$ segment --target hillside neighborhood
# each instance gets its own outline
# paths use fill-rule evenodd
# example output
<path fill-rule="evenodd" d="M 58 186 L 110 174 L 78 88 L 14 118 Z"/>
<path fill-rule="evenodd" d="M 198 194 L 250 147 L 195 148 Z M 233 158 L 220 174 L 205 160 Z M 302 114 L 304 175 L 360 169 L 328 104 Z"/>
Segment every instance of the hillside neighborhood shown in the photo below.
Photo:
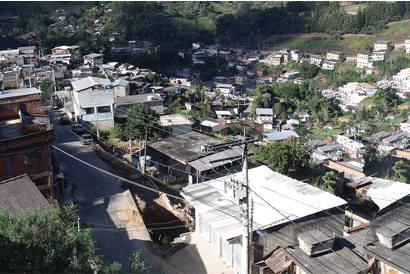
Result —
<path fill-rule="evenodd" d="M 226 44 L 214 38 L 214 43 L 193 42 L 191 47 L 175 51 L 185 65 L 156 71 L 116 60 L 102 52 L 88 52 L 79 44 L 62 44 L 48 49 L 34 44 L 0 50 L 0 207 L 16 216 L 27 210 L 52 206 L 63 212 L 67 204 L 76 204 L 79 216 L 73 223 L 74 230 L 90 229 L 105 260 L 125 264 L 134 249 L 141 249 L 143 261 L 152 266 L 155 273 L 410 273 L 410 173 L 410 65 L 383 79 L 376 78 L 387 63 L 410 57 L 410 39 L 403 38 L 400 42 L 377 38 L 371 49 L 354 53 L 330 49 L 326 51 L 283 48 L 260 49 Z M 109 52 L 128 56 L 157 55 L 161 45 L 145 40 L 122 41 L 119 31 L 112 31 L 108 39 L 113 44 Z M 104 22 L 95 20 L 91 44 L 97 42 L 105 26 Z M 84 247 L 76 246 L 68 256 L 72 268 Z M 120 273 L 116 268 L 94 269 L 93 262 L 87 262 L 94 272 Z M 64 27 L 66 33 L 75 33 L 79 27 L 71 24 Z M 59 10 L 58 24 L 66 22 L 65 11 Z M 355 69 L 363 73 L 358 77 L 344 76 Z M 212 76 L 202 68 L 215 66 Z M 226 65 L 221 71 L 216 59 Z M 104 8 L 101 12 L 111 13 L 113 8 Z M 140 273 L 148 272 L 143 263 Z"/>

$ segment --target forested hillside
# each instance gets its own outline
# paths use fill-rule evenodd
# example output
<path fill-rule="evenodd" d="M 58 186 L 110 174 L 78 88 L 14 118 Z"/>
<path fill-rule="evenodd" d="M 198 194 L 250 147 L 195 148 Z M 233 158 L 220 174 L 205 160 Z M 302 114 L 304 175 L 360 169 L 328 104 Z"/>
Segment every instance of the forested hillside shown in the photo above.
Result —
<path fill-rule="evenodd" d="M 97 52 L 123 63 L 127 62 L 152 69 L 180 67 L 186 65 L 176 52 L 180 49 L 190 49 L 193 42 L 213 43 L 218 38 L 220 44 L 228 46 L 244 45 L 251 49 L 262 49 L 262 45 L 298 48 L 336 48 L 344 50 L 350 48 L 354 51 L 360 51 L 372 45 L 373 41 L 352 41 L 341 37 L 345 34 L 372 34 L 372 38 L 386 36 L 390 40 L 396 33 L 386 28 L 389 22 L 410 18 L 410 2 L 351 2 L 351 6 L 341 6 L 339 2 L 323 2 L 227 1 L 223 2 L 209 1 L 150 1 L 78 2 L 72 1 L 22 2 L 2 2 L 0 9 L 0 49 L 15 48 L 20 46 L 33 45 L 41 46 L 45 54 L 50 53 L 51 48 L 61 45 L 81 45 L 83 52 Z M 147 41 L 158 47 L 155 55 L 147 54 L 133 55 L 111 52 L 112 47 L 127 46 L 130 40 Z M 304 34 L 314 32 L 330 36 L 328 37 L 301 38 L 283 37 L 288 34 Z M 397 34 L 401 39 L 410 34 L 407 22 Z M 98 27 L 96 22 L 100 23 L 103 27 Z"/>
<path fill-rule="evenodd" d="M 46 2 L 14 2 L 2 2 L 0 8 L 1 48 L 14 47 L 16 40 L 23 41 L 30 37 L 30 32 L 37 32 L 44 46 L 50 47 L 71 41 L 71 44 L 89 40 L 93 33 L 94 20 L 101 20 L 106 26 L 102 34 L 107 36 L 112 30 L 121 31 L 123 41 L 143 39 L 159 44 L 171 43 L 173 47 L 187 48 L 192 41 L 208 42 L 217 37 L 224 43 L 242 43 L 250 46 L 271 35 L 278 34 L 320 32 L 324 32 L 334 36 L 340 36 L 347 33 L 375 34 L 383 30 L 388 22 L 409 19 L 410 2 L 399 1 L 395 2 L 351 2 L 355 4 L 361 3 L 363 7 L 356 12 L 349 12 L 337 2 L 306 2 L 302 1 L 290 2 L 251 1 L 245 2 L 204 2 L 200 1 L 184 2 L 149 2 L 137 1 L 127 2 L 123 1 L 107 2 Z M 74 35 L 67 37 L 61 27 L 69 24 L 75 25 L 77 29 Z M 91 46 L 91 50 L 106 50 L 108 46 L 101 42 Z M 104 12 L 104 8 L 113 8 L 111 13 Z M 57 18 L 62 15 L 66 16 L 63 22 Z M 64 9 L 64 14 L 57 11 Z"/>

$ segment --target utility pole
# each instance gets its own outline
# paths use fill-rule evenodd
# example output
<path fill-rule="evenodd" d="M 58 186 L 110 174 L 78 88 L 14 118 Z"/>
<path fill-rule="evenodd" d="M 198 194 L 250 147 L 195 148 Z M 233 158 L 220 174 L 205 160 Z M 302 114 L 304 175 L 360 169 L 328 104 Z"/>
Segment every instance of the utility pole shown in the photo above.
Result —
<path fill-rule="evenodd" d="M 245 189 L 245 197 L 242 198 L 242 213 L 243 231 L 242 235 L 241 266 L 241 273 L 246 274 L 250 273 L 249 268 L 250 264 L 249 263 L 250 256 L 249 255 L 249 231 L 250 233 L 249 211 L 248 194 L 249 196 L 248 175 L 248 171 L 247 148 L 247 144 L 244 144 L 243 155 L 243 170 L 242 168 L 243 176 L 243 180 L 242 185 Z"/>
<path fill-rule="evenodd" d="M 144 163 L 143 172 L 144 176 L 146 172 L 146 159 L 147 155 L 146 157 L 147 143 L 147 130 L 148 126 L 146 123 L 145 128 L 145 136 L 144 151 Z"/>
<path fill-rule="evenodd" d="M 248 143 L 253 143 L 259 139 L 252 137 L 245 138 L 245 130 L 244 128 L 244 136 L 243 140 L 239 140 L 235 141 L 227 142 L 223 144 L 211 145 L 207 147 L 208 151 L 218 151 L 222 149 L 230 148 L 236 146 L 244 145 L 242 157 L 243 161 L 243 167 L 242 171 L 243 177 L 243 181 L 241 182 L 237 181 L 229 188 L 233 187 L 233 191 L 236 198 L 239 199 L 239 203 L 241 206 L 241 216 L 243 228 L 242 238 L 241 261 L 241 274 L 246 274 L 250 273 L 250 261 L 252 256 L 250 256 L 250 242 L 251 238 L 250 236 L 252 232 L 251 227 L 252 226 L 249 211 L 249 196 L 248 169 Z M 218 159 L 218 161 L 223 161 L 231 158 L 227 158 L 225 159 Z M 228 185 L 232 183 L 232 181 L 227 183 Z"/>

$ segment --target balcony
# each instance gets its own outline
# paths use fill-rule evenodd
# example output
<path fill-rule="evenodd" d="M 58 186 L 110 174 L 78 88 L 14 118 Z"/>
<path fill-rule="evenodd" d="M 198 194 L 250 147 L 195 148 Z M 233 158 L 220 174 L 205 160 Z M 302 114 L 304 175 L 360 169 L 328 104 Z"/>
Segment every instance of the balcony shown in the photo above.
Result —
<path fill-rule="evenodd" d="M 105 113 L 98 113 L 94 114 L 82 115 L 82 120 L 91 122 L 92 121 L 96 121 L 109 120 L 113 119 L 113 114 L 112 112 L 109 112 Z"/>

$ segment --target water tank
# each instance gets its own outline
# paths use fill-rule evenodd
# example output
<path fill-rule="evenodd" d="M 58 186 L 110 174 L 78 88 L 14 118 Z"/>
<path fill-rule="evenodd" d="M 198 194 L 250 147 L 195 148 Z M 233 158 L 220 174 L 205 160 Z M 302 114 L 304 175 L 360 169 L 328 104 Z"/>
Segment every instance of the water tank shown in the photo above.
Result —
<path fill-rule="evenodd" d="M 148 96 L 147 97 L 148 101 L 152 101 L 156 98 L 154 96 L 150 95 Z"/>

